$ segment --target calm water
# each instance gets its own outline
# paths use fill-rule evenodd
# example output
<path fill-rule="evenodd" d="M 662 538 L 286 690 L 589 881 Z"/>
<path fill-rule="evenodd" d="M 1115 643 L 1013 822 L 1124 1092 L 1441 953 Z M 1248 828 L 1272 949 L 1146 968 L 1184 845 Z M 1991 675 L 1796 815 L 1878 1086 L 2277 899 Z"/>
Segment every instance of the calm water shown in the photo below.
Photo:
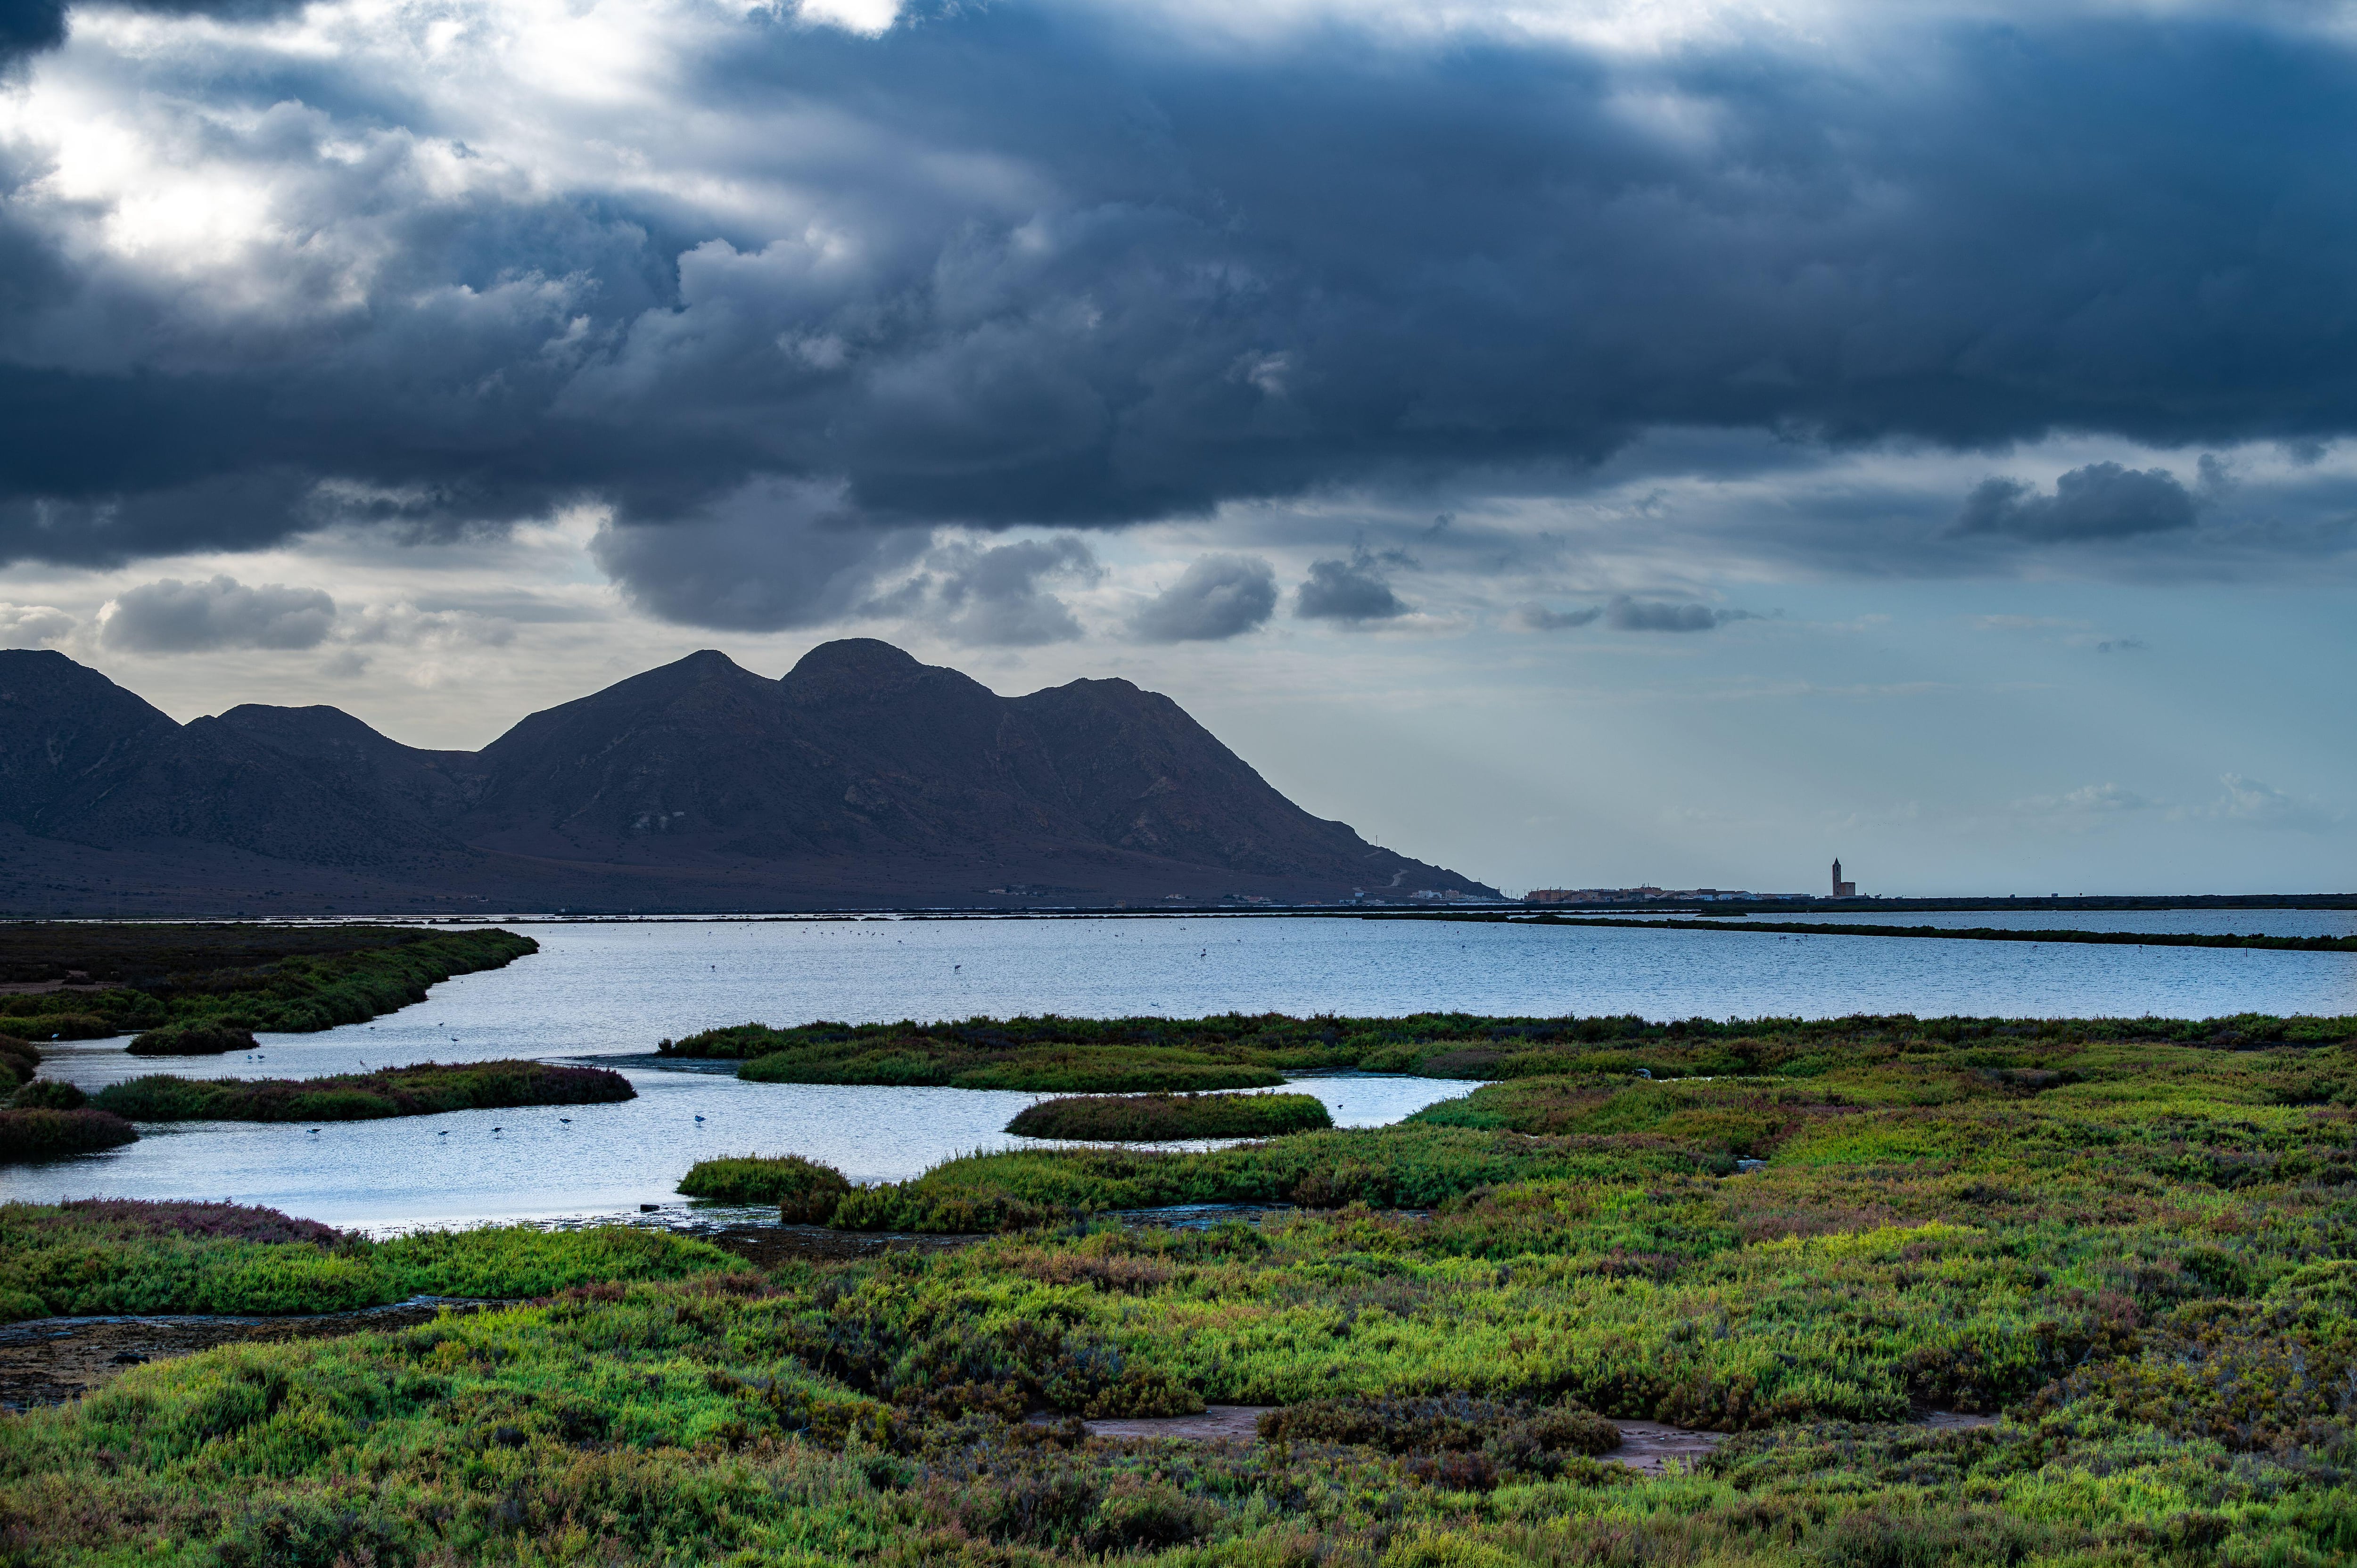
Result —
<path fill-rule="evenodd" d="M 1926 926 L 1947 929 L 1983 927 L 2007 929 L 2093 930 L 2162 934 L 2256 934 L 2294 937 L 2357 935 L 2357 910 L 2245 909 L 2187 909 L 2179 910 L 2051 910 L 1938 912 L 1890 911 L 1792 914 L 1759 918 L 1781 922 Z"/>
<path fill-rule="evenodd" d="M 50 1047 L 47 1073 L 91 1088 L 162 1067 L 191 1076 L 308 1076 L 429 1060 L 639 1058 L 661 1037 L 738 1022 L 879 1021 L 1039 1013 L 1195 1015 L 1231 1010 L 1391 1015 L 1429 1010 L 1535 1015 L 1635 1013 L 1650 1016 L 1838 1015 L 1856 1012 L 2029 1015 L 2212 1015 L 2248 1011 L 2337 1014 L 2357 1010 L 2357 955 L 1302 918 L 1148 918 L 533 924 L 543 952 L 500 971 L 455 979 L 403 1014 L 317 1036 L 264 1036 L 256 1057 L 135 1062 L 117 1040 Z M 743 1084 L 724 1074 L 659 1067 L 622 1060 L 640 1098 L 619 1106 L 496 1112 L 307 1128 L 212 1123 L 157 1131 L 110 1155 L 0 1172 L 0 1195 L 46 1201 L 64 1197 L 232 1197 L 337 1223 L 371 1228 L 618 1212 L 664 1200 L 694 1159 L 730 1153 L 803 1153 L 863 1181 L 905 1177 L 959 1152 L 1016 1144 L 998 1131 L 1031 1095 L 957 1090 Z M 1380 1124 L 1470 1086 L 1416 1079 L 1347 1077 L 1307 1082 L 1345 1124 Z M 2284 912 L 2231 911 L 2232 929 L 2287 929 Z"/>

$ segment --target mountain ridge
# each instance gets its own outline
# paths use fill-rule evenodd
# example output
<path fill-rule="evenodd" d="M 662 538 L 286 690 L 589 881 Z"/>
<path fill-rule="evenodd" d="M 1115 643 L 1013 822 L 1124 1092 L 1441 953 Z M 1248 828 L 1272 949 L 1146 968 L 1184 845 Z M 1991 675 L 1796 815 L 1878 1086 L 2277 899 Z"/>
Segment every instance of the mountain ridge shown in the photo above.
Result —
<path fill-rule="evenodd" d="M 855 638 L 820 645 L 774 681 L 707 649 L 524 717 L 477 753 L 407 747 L 336 707 L 242 704 L 182 725 L 101 674 L 54 652 L 0 651 L 0 907 L 19 913 L 382 913 L 471 908 L 732 912 L 762 909 L 1191 903 L 1235 897 L 1299 903 L 1494 891 L 1449 871 L 1370 844 L 1347 825 L 1302 811 L 1168 697 L 1117 679 L 1084 679 L 1011 698 L 882 641 Z"/>

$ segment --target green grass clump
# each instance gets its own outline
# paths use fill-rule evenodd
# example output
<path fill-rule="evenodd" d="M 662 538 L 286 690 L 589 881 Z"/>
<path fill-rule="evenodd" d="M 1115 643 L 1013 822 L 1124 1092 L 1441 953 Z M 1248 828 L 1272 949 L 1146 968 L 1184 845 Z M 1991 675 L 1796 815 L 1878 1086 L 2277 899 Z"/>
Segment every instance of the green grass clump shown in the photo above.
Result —
<path fill-rule="evenodd" d="M 29 1162 L 102 1151 L 136 1141 L 138 1135 L 128 1121 L 100 1109 L 12 1106 L 0 1110 L 0 1162 Z"/>
<path fill-rule="evenodd" d="M 1006 1132 L 1021 1136 L 1090 1142 L 1146 1142 L 1229 1138 L 1257 1138 L 1331 1127 L 1331 1119 L 1321 1101 L 1308 1094 L 1146 1095 L 1063 1097 L 1027 1107 L 1008 1123 Z"/>
<path fill-rule="evenodd" d="M 0 1035 L 0 1087 L 11 1087 L 31 1081 L 38 1072 L 40 1059 L 38 1051 L 30 1042 L 13 1036 Z"/>
<path fill-rule="evenodd" d="M 824 1224 L 831 1218 L 841 1198 L 852 1190 L 850 1183 L 835 1168 L 795 1155 L 751 1156 L 697 1161 L 676 1188 L 683 1196 L 740 1203 L 777 1203 L 784 1223 Z"/>
<path fill-rule="evenodd" d="M 80 1088 L 70 1083 L 56 1080 L 36 1080 L 17 1089 L 7 1103 L 11 1108 L 58 1111 L 75 1111 L 82 1109 L 87 1103 L 87 1096 Z"/>
<path fill-rule="evenodd" d="M 126 1049 L 134 1056 L 188 1056 L 220 1055 L 257 1049 L 257 1043 L 251 1029 L 221 1023 L 201 1022 L 169 1025 L 141 1032 Z"/>
<path fill-rule="evenodd" d="M 635 1091 L 622 1075 L 605 1069 L 511 1060 L 446 1065 L 430 1063 L 366 1073 L 305 1079 L 192 1079 L 172 1075 L 150 1075 L 106 1087 L 93 1098 L 98 1108 L 132 1120 L 156 1122 L 224 1120 L 267 1122 L 343 1121 L 432 1114 L 462 1110 L 617 1102 L 635 1098 Z"/>
<path fill-rule="evenodd" d="M 91 1200 L 53 1206 L 0 1203 L 0 1321 L 54 1316 L 156 1313 L 303 1314 L 346 1311 L 426 1295 L 504 1299 L 533 1297 L 594 1282 L 680 1278 L 738 1267 L 734 1259 L 705 1243 L 648 1230 L 611 1227 L 562 1231 L 507 1226 L 423 1232 L 379 1243 L 264 1208 L 231 1205 Z"/>

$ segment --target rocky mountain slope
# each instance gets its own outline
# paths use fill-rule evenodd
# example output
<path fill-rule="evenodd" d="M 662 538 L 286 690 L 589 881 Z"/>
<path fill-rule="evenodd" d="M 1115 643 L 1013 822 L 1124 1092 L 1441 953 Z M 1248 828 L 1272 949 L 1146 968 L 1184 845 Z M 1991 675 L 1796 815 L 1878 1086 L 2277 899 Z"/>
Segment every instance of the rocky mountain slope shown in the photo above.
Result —
<path fill-rule="evenodd" d="M 405 747 L 335 708 L 242 706 L 182 725 L 102 676 L 55 652 L 0 651 L 0 908 L 14 914 L 573 909 L 692 910 L 862 907 L 1153 904 L 1243 896 L 1297 902 L 1490 891 L 1453 873 L 1395 854 L 1294 805 L 1168 699 L 1121 681 L 1082 681 L 1011 699 L 877 640 L 823 644 L 775 682 L 706 650 L 525 719 L 479 753 Z"/>

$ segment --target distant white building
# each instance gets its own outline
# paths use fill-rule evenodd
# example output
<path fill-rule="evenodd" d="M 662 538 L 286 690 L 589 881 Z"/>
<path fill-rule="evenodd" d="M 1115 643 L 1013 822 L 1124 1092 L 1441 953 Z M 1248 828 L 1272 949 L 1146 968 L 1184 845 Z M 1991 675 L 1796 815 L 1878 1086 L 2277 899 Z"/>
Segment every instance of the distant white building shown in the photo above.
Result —
<path fill-rule="evenodd" d="M 1849 898 L 1857 897 L 1857 884 L 1853 881 L 1843 880 L 1841 862 L 1836 858 L 1832 864 L 1831 873 L 1832 889 L 1831 897 L 1836 898 Z"/>
<path fill-rule="evenodd" d="M 1748 901 L 1757 897 L 1747 891 L 1713 888 L 1669 890 L 1651 886 L 1637 887 L 1568 889 L 1534 889 L 1523 895 L 1523 903 L 1536 905 L 1612 905 L 1665 900 L 1684 902 L 1698 901 Z"/>

